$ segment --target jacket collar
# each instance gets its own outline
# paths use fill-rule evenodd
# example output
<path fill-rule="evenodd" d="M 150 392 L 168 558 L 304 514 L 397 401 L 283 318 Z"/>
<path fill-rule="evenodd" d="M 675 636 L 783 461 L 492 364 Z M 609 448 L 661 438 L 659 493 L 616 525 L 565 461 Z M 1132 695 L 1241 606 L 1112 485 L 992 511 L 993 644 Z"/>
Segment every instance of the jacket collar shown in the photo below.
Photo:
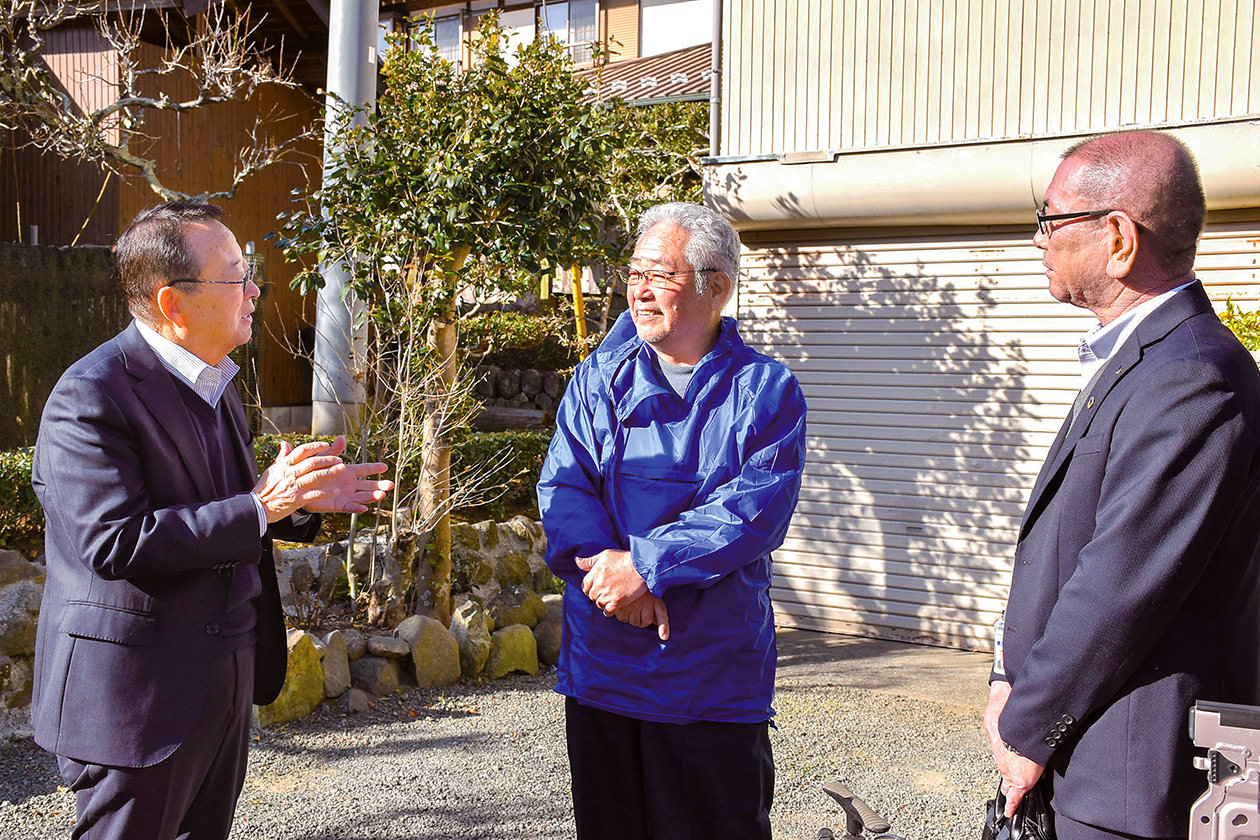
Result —
<path fill-rule="evenodd" d="M 620 422 L 625 423 L 649 400 L 671 400 L 681 405 L 682 401 L 664 381 L 654 364 L 654 351 L 639 335 L 628 310 L 618 318 L 595 353 L 593 362 L 613 401 L 615 414 Z M 715 380 L 745 348 L 733 318 L 722 317 L 717 342 L 696 366 L 694 377 L 703 381 Z"/>
<path fill-rule="evenodd" d="M 1079 440 L 1085 435 L 1103 402 L 1115 387 L 1141 360 L 1147 348 L 1161 341 L 1178 326 L 1191 317 L 1212 311 L 1212 305 L 1200 281 L 1196 281 L 1174 295 L 1143 319 L 1136 329 L 1106 363 L 1073 424 L 1069 414 L 1051 447 L 1031 493 L 1020 533 L 1021 540 L 1045 506 L 1043 496 L 1052 479 L 1065 465 Z"/>

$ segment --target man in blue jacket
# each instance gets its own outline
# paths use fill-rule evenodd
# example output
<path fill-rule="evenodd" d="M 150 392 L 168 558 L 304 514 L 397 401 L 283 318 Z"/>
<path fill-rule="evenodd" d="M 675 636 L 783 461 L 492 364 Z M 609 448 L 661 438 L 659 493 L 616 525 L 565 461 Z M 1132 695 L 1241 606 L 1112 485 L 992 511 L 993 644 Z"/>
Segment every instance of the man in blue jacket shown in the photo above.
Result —
<path fill-rule="evenodd" d="M 795 377 L 784 366 L 744 346 L 733 319 L 720 316 L 737 276 L 740 243 L 730 223 L 702 205 L 668 204 L 651 208 L 639 222 L 637 247 L 624 274 L 629 307 L 594 354 L 580 365 L 564 396 L 538 490 L 551 569 L 566 582 L 558 691 L 566 696 L 567 737 L 579 838 L 769 838 L 774 765 L 768 736 L 776 654 L 770 593 L 771 551 L 781 544 L 796 503 L 805 451 L 805 403 Z"/>

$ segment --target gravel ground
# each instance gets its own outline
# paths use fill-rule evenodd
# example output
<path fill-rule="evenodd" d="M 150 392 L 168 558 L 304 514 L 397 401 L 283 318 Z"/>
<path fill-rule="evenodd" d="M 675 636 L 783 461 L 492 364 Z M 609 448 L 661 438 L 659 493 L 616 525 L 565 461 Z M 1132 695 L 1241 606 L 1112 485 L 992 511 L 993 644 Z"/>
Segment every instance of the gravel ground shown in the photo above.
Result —
<path fill-rule="evenodd" d="M 232 838 L 243 840 L 514 838 L 571 838 L 573 834 L 561 697 L 553 693 L 554 671 L 534 677 L 514 677 L 484 685 L 467 683 L 437 691 L 415 689 L 378 701 L 368 713 L 344 716 L 325 706 L 308 719 L 257 733 Z M 843 816 L 819 788 L 828 780 L 842 780 L 891 822 L 894 833 L 909 840 L 946 840 L 977 835 L 979 815 L 996 779 L 979 726 L 987 658 L 981 655 L 801 632 L 782 634 L 776 729 L 771 732 L 778 776 L 772 819 L 777 840 L 815 840 L 819 827 L 843 828 Z M 73 797 L 59 789 L 53 761 L 28 740 L 0 744 L 0 839 L 33 840 L 68 836 L 73 819 Z"/>

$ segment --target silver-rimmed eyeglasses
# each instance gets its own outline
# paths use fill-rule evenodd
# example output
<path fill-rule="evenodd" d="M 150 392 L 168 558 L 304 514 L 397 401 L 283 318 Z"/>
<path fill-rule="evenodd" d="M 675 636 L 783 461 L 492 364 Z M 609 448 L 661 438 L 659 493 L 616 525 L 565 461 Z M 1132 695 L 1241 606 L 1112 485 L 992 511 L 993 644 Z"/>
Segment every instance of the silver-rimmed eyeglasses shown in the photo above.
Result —
<path fill-rule="evenodd" d="M 246 284 L 252 281 L 256 286 L 261 287 L 261 281 L 258 275 L 257 264 L 249 262 L 245 273 L 240 280 L 207 280 L 199 278 L 180 278 L 169 281 L 165 286 L 172 286 L 182 283 L 190 283 L 216 285 L 230 285 L 239 286 L 243 290 Z"/>
<path fill-rule="evenodd" d="M 708 273 L 718 270 L 710 268 L 680 271 L 642 270 L 627 266 L 623 266 L 615 270 L 617 278 L 627 286 L 637 285 L 646 282 L 651 288 L 663 290 L 675 290 L 681 287 L 682 279 L 700 273 Z"/>

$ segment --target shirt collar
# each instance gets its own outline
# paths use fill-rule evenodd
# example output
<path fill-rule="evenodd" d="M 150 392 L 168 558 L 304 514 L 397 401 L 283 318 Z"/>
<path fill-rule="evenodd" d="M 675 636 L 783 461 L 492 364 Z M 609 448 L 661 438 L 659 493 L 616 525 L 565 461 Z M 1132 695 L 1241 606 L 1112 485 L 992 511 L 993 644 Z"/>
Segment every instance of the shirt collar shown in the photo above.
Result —
<path fill-rule="evenodd" d="M 1162 293 L 1127 311 L 1107 325 L 1098 324 L 1082 337 L 1078 345 L 1078 356 L 1080 360 L 1082 382 L 1088 383 L 1101 365 L 1105 364 L 1133 333 L 1141 322 L 1175 294 L 1193 283 L 1192 281 Z"/>
<path fill-rule="evenodd" d="M 225 355 L 216 365 L 211 366 L 190 351 L 162 335 L 141 321 L 135 320 L 136 325 L 140 334 L 154 351 L 165 368 L 191 388 L 210 406 L 216 407 L 222 395 L 239 369 L 238 365 Z"/>

